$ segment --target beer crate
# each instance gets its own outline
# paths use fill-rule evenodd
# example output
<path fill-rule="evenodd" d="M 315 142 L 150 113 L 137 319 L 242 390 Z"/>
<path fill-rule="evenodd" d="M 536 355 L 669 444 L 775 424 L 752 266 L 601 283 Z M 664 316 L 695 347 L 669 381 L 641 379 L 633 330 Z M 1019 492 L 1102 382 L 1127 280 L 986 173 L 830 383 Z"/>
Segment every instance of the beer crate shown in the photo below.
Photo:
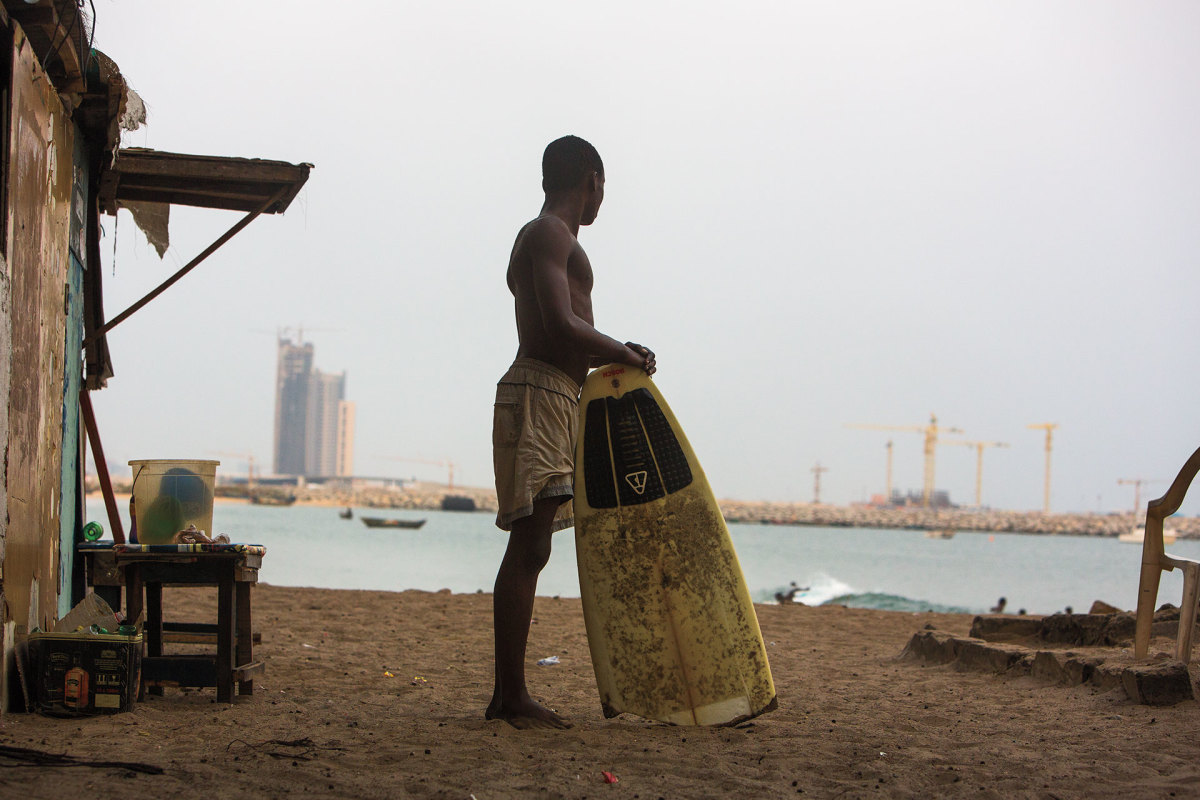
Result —
<path fill-rule="evenodd" d="M 78 632 L 74 633 L 34 633 L 29 636 L 28 645 L 34 692 L 34 710 L 49 716 L 85 716 L 107 714 L 130 710 L 136 700 L 141 677 L 142 637 Z"/>

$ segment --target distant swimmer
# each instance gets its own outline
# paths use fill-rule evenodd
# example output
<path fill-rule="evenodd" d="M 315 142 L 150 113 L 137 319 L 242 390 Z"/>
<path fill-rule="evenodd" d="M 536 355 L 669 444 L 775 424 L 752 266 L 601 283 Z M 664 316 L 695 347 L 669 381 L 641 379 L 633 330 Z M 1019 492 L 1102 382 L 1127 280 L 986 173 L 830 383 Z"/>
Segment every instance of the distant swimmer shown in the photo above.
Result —
<path fill-rule="evenodd" d="M 485 714 L 488 719 L 501 719 L 519 728 L 567 728 L 567 721 L 529 696 L 525 676 L 525 657 L 538 576 L 550 556 L 552 532 L 572 526 L 573 465 L 580 388 L 590 368 L 616 362 L 655 373 L 655 354 L 640 344 L 615 340 L 594 328 L 591 296 L 593 269 L 577 238 L 580 227 L 593 224 L 604 196 L 604 168 L 596 149 L 579 137 L 567 136 L 552 142 L 544 152 L 542 166 L 545 201 L 539 215 L 518 232 L 508 264 L 507 283 L 513 296 L 519 345 L 515 362 L 497 384 L 493 423 L 493 457 L 499 508 L 495 524 L 510 534 L 494 587 L 495 689 Z"/>
<path fill-rule="evenodd" d="M 788 592 L 775 592 L 775 598 L 779 604 L 794 603 L 797 594 L 808 591 L 811 587 L 807 586 L 802 587 L 798 586 L 796 582 L 791 582 Z"/>
<path fill-rule="evenodd" d="M 990 609 L 990 613 L 997 614 L 1003 614 L 1007 602 L 1005 597 L 1001 596 L 998 600 L 997 604 Z"/>

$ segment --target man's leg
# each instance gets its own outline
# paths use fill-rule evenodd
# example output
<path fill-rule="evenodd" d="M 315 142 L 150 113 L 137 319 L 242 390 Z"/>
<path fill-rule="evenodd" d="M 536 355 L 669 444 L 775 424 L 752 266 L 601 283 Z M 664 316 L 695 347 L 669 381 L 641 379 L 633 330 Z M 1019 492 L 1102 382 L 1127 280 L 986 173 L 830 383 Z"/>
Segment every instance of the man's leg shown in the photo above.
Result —
<path fill-rule="evenodd" d="M 490 719 L 503 719 L 518 728 L 543 727 L 566 728 L 570 725 L 553 711 L 533 701 L 528 694 L 525 679 L 525 665 L 526 649 L 538 576 L 550 556 L 553 519 L 558 508 L 566 498 L 555 497 L 535 501 L 532 515 L 513 522 L 506 551 L 497 575 L 494 592 L 495 665 L 496 669 L 494 694 L 485 715 Z"/>

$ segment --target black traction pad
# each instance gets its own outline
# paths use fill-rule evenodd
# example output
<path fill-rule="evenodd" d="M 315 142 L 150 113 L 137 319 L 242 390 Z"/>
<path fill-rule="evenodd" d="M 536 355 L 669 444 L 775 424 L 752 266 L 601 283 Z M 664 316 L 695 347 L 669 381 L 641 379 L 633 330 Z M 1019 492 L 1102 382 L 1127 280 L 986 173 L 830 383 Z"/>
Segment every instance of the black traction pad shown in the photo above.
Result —
<path fill-rule="evenodd" d="M 661 409 L 650 392 L 642 387 L 619 398 L 600 398 L 590 401 L 586 410 L 583 467 L 588 504 L 593 508 L 609 508 L 647 503 L 684 488 L 692 482 L 692 474 L 685 454 Z"/>

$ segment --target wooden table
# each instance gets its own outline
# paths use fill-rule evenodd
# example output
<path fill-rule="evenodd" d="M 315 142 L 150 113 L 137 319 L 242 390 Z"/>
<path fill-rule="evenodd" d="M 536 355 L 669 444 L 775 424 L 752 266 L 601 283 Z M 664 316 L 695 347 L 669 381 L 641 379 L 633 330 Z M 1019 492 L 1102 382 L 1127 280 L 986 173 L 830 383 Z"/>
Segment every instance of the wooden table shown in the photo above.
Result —
<path fill-rule="evenodd" d="M 144 636 L 146 650 L 142 670 L 142 686 L 159 695 L 164 687 L 216 687 L 218 702 L 233 702 L 233 684 L 238 683 L 238 694 L 253 695 L 253 679 L 264 673 L 264 664 L 254 661 L 251 607 L 251 588 L 257 581 L 263 554 L 230 549 L 207 552 L 166 552 L 124 551 L 107 543 L 80 544 L 79 551 L 85 560 L 88 583 L 115 609 L 120 607 L 122 584 L 126 590 L 125 619 L 135 621 L 145 612 Z M 162 587 L 177 585 L 217 586 L 217 623 L 169 622 L 163 621 Z M 164 655 L 163 641 L 217 645 L 215 654 Z"/>

